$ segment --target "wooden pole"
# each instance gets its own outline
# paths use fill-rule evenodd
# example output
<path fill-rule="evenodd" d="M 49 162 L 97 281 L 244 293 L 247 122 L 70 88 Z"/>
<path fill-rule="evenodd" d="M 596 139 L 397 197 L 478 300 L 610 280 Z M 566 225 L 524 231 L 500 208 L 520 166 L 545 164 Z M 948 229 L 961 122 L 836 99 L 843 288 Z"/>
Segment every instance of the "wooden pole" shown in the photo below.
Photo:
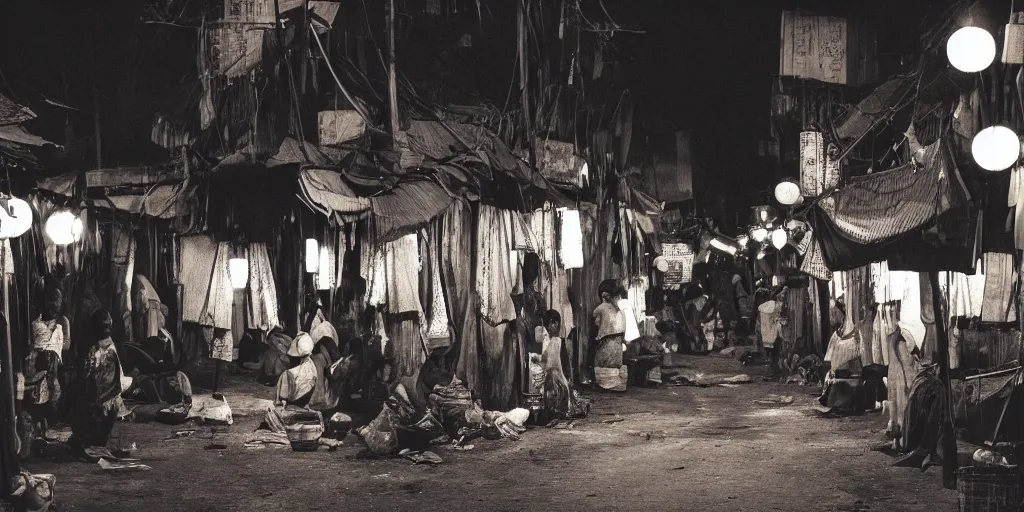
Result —
<path fill-rule="evenodd" d="M 96 158 L 96 169 L 102 169 L 102 149 L 101 126 L 100 103 L 98 90 L 94 85 L 94 122 L 95 136 Z"/>
<path fill-rule="evenodd" d="M 388 73 L 389 95 L 390 125 L 393 148 L 397 143 L 396 138 L 399 133 L 399 123 L 397 93 L 396 59 L 395 40 L 395 0 L 389 0 L 388 17 Z"/>
<path fill-rule="evenodd" d="M 937 348 L 939 363 L 939 377 L 945 389 L 942 422 L 940 426 L 940 437 L 943 453 L 943 486 L 951 489 L 956 487 L 956 473 L 958 462 L 955 434 L 952 424 L 952 418 L 949 352 L 949 341 L 945 321 L 945 313 L 943 309 L 940 293 L 938 272 L 929 272 L 933 304 L 936 320 Z"/>
<path fill-rule="evenodd" d="M 0 386 L 2 386 L 2 394 L 4 415 L 2 428 L 3 432 L 2 439 L 3 446 L 0 452 L 2 464 L 0 472 L 0 489 L 4 492 L 3 496 L 9 495 L 9 480 L 18 473 L 18 454 L 15 448 L 17 432 L 16 409 L 15 405 L 16 395 L 13 370 L 13 354 L 10 322 L 9 293 L 9 276 L 6 269 L 0 269 L 2 274 L 3 298 L 4 347 L 0 364 Z M 5 260 L 4 247 L 0 246 L 0 261 Z"/>

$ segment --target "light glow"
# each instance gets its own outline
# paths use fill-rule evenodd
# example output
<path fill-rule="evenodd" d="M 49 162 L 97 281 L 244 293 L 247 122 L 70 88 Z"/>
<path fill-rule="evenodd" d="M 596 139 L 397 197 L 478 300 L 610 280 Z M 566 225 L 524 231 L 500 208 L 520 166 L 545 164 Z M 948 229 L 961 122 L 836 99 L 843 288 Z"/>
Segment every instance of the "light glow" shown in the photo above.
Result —
<path fill-rule="evenodd" d="M 965 73 L 973 73 L 982 71 L 989 67 L 996 57 L 996 43 L 992 35 L 985 29 L 973 26 L 966 26 L 953 33 L 947 42 L 947 58 L 953 67 Z"/>
<path fill-rule="evenodd" d="M 247 259 L 243 258 L 231 258 L 229 261 L 229 275 L 232 287 L 237 290 L 245 289 L 248 283 L 249 277 L 249 263 Z"/>
<path fill-rule="evenodd" d="M 988 171 L 1002 171 L 1012 166 L 1019 158 L 1021 149 L 1019 136 L 1012 130 L 1004 126 L 993 126 L 982 130 L 975 136 L 972 142 L 972 155 L 979 166 Z"/>

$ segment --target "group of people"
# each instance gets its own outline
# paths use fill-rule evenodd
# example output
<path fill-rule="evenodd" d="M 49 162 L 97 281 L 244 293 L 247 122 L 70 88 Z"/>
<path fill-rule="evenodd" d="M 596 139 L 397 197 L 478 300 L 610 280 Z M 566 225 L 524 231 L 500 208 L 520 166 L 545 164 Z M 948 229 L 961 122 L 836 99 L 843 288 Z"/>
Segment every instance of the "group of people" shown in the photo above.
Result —
<path fill-rule="evenodd" d="M 191 395 L 191 387 L 183 373 L 167 365 L 163 354 L 170 344 L 165 335 L 137 342 L 114 344 L 114 321 L 110 312 L 102 307 L 86 313 L 90 315 L 80 332 L 76 332 L 72 343 L 71 323 L 62 313 L 65 303 L 59 281 L 52 279 L 44 285 L 39 316 L 29 326 L 30 343 L 17 378 L 18 452 L 22 458 L 29 457 L 35 442 L 49 440 L 51 427 L 59 420 L 66 420 L 73 429 L 69 444 L 79 452 L 106 445 L 117 419 L 127 416 L 130 412 L 124 405 L 123 397 L 131 397 L 146 401 L 188 401 Z"/>

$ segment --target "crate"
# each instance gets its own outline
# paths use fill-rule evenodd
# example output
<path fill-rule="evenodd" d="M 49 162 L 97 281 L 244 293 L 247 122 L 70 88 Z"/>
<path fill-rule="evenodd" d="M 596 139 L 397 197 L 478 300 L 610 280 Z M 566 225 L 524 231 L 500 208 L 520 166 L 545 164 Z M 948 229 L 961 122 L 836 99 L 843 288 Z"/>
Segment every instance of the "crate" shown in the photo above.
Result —
<path fill-rule="evenodd" d="M 1022 500 L 1020 493 L 1020 477 L 1015 471 L 999 468 L 969 467 L 960 468 L 957 473 L 957 485 L 959 508 L 960 512 L 1016 512 L 1021 510 Z"/>

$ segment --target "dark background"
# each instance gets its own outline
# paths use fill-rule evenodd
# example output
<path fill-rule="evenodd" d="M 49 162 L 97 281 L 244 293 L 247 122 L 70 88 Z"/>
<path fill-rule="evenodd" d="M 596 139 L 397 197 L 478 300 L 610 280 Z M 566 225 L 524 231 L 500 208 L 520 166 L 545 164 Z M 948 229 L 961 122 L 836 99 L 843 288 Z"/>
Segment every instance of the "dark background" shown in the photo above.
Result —
<path fill-rule="evenodd" d="M 696 138 L 696 156 L 704 162 L 703 170 L 694 180 L 699 205 L 717 205 L 729 215 L 765 199 L 781 172 L 771 161 L 757 156 L 757 141 L 769 139 L 769 104 L 772 80 L 778 69 L 780 20 L 782 9 L 808 9 L 811 13 L 868 18 L 878 23 L 878 45 L 883 77 L 916 51 L 920 14 L 939 6 L 918 0 L 802 1 L 762 0 L 740 3 L 711 0 L 604 0 L 604 6 L 618 25 L 646 31 L 642 34 L 618 33 L 612 38 L 628 70 L 623 86 L 630 88 L 636 109 L 634 118 L 647 134 L 669 133 L 677 129 L 692 129 Z M 167 8 L 167 1 L 112 0 L 89 2 L 62 0 L 39 0 L 7 3 L 1 20 L 0 91 L 33 108 L 41 118 L 29 126 L 34 132 L 68 146 L 67 168 L 95 168 L 92 114 L 51 107 L 42 102 L 48 98 L 90 112 L 100 108 L 103 124 L 104 166 L 112 166 L 159 160 L 167 155 L 149 142 L 152 119 L 184 82 L 195 81 L 195 29 L 140 22 L 149 10 Z M 476 37 L 494 53 L 473 63 L 474 86 L 494 104 L 504 101 L 513 75 L 515 24 L 513 2 L 485 3 L 485 14 Z M 431 72 L 422 33 L 418 40 L 399 41 L 399 69 L 406 73 Z M 371 6 L 364 24 L 380 31 L 385 20 Z M 413 9 L 416 2 L 398 0 L 398 9 Z M 184 8 L 195 10 L 200 1 L 194 0 Z M 592 1 L 587 12 L 600 12 Z M 169 3 L 177 10 L 183 3 Z"/>

